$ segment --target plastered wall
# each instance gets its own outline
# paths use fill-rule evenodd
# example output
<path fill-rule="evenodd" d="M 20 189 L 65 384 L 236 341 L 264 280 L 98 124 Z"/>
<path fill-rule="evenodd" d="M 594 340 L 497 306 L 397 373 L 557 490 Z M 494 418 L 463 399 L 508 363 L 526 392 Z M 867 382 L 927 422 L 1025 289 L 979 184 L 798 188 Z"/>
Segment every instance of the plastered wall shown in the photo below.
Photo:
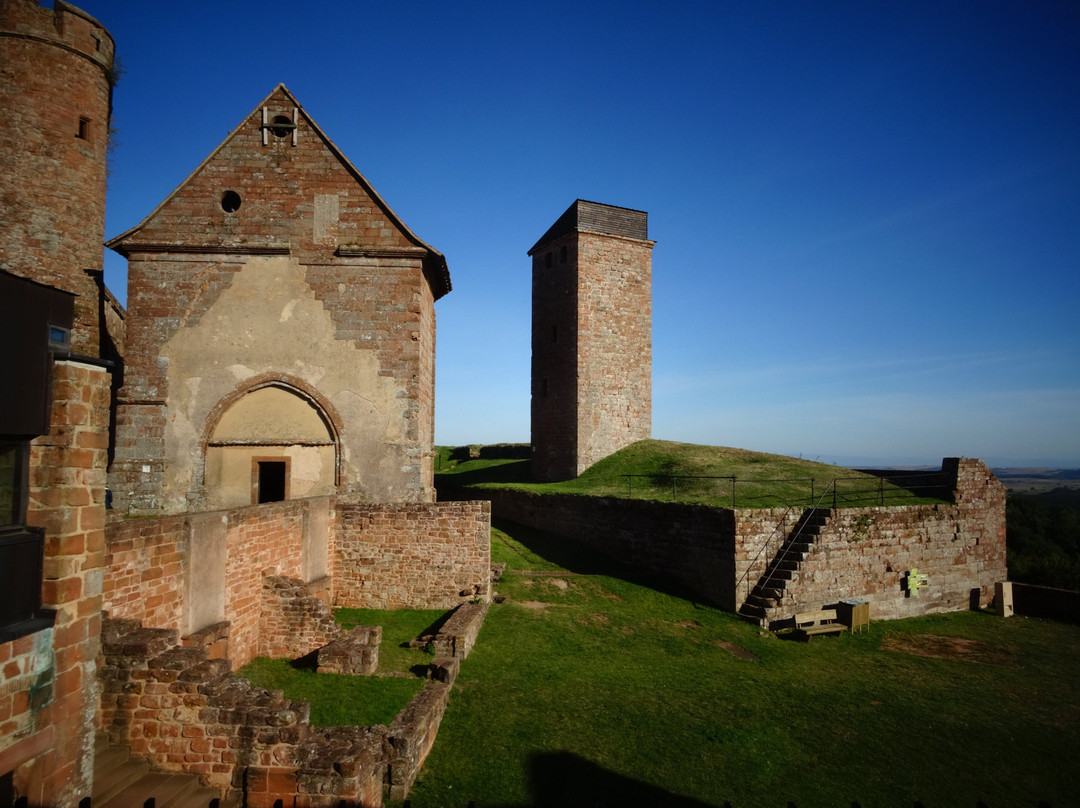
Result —
<path fill-rule="evenodd" d="M 238 506 L 251 502 L 249 474 L 255 446 L 291 460 L 290 496 L 345 495 L 371 502 L 433 502 L 435 299 L 450 290 L 444 258 L 412 234 L 318 128 L 281 85 L 144 222 L 108 243 L 129 259 L 126 369 L 117 415 L 117 449 L 109 475 L 116 508 L 129 513 L 177 513 Z M 269 119 L 285 116 L 297 127 L 280 136 L 261 126 L 264 110 Z M 312 407 L 322 432 L 294 418 L 300 405 Z M 279 387 L 276 398 L 266 394 L 267 385 Z M 258 406 L 244 398 L 260 395 Z"/>

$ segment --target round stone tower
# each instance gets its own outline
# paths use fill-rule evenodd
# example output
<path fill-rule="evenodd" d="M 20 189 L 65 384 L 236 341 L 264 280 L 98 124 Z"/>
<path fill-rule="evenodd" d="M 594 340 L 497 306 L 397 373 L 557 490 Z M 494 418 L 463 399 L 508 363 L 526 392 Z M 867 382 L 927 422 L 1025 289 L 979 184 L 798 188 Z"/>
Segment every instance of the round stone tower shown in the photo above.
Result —
<path fill-rule="evenodd" d="M 114 41 L 101 24 L 81 10 L 60 0 L 50 10 L 34 0 L 0 0 L 0 109 L 4 110 L 5 143 L 0 156 L 0 269 L 77 294 L 71 341 L 72 353 L 100 357 L 101 282 L 106 182 L 106 159 L 114 68 Z"/>

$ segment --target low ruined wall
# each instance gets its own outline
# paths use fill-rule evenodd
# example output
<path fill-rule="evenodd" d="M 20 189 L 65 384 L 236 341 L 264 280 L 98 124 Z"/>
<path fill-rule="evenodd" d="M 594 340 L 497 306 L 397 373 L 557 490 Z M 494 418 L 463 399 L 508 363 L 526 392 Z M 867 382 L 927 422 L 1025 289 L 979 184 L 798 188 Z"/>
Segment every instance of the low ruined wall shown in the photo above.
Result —
<path fill-rule="evenodd" d="M 964 610 L 989 604 L 995 582 L 1005 577 L 1005 542 L 983 532 L 963 508 L 951 505 L 933 505 L 832 510 L 831 518 L 793 578 L 778 612 L 785 616 L 826 607 L 848 597 L 869 601 L 871 619 L 895 619 L 933 613 Z M 914 567 L 927 576 L 927 585 L 914 594 L 906 588 L 906 573 Z"/>
<path fill-rule="evenodd" d="M 388 505 L 346 503 L 340 500 L 337 506 L 338 518 L 333 565 L 335 605 L 359 608 L 396 608 L 447 609 L 476 597 L 486 602 L 490 597 L 490 508 L 487 502 L 470 502 Z"/>
<path fill-rule="evenodd" d="M 942 470 L 954 494 L 955 504 L 828 510 L 829 520 L 789 585 L 775 615 L 818 609 L 846 598 L 870 600 L 872 619 L 889 619 L 986 605 L 992 599 L 994 582 L 1005 579 L 1005 489 L 980 460 L 946 458 Z M 803 513 L 796 509 L 725 509 L 634 500 L 566 495 L 540 495 L 519 491 L 489 490 L 494 515 L 573 539 L 626 563 L 668 574 L 698 595 L 723 608 L 736 609 L 743 603 L 768 561 Z M 913 567 L 928 576 L 928 585 L 914 597 L 904 587 L 904 573 Z"/>
<path fill-rule="evenodd" d="M 437 681 L 428 681 L 423 688 L 395 718 L 388 729 L 387 740 L 389 748 L 386 775 L 390 800 L 403 800 L 407 795 L 422 765 L 433 745 L 449 699 L 451 685 Z"/>
<path fill-rule="evenodd" d="M 571 538 L 604 554 L 631 565 L 664 573 L 708 601 L 724 608 L 735 609 L 734 518 L 731 510 L 694 505 L 562 494 L 544 494 L 507 490 L 484 490 L 483 495 L 490 498 L 494 516 Z"/>
<path fill-rule="evenodd" d="M 307 738 L 310 727 L 308 723 L 309 705 L 305 702 L 293 702 L 276 693 L 256 688 L 246 681 L 231 676 L 228 660 L 208 660 L 204 649 L 176 647 L 176 630 L 143 628 L 131 620 L 109 620 L 102 635 L 102 695 L 101 726 L 111 743 L 129 745 L 134 755 L 149 760 L 156 769 L 193 773 L 225 796 L 224 805 L 241 806 L 246 778 L 256 780 L 266 768 L 284 763 L 296 766 L 297 746 Z"/>
<path fill-rule="evenodd" d="M 330 607 L 312 594 L 309 586 L 300 580 L 283 576 L 268 576 L 263 579 L 263 587 L 257 651 L 257 656 L 283 659 L 297 659 L 315 651 L 341 637 L 342 630 L 334 620 Z"/>
<path fill-rule="evenodd" d="M 384 794 L 397 801 L 405 798 L 433 745 L 448 701 L 461 658 L 435 659 L 430 679 L 388 726 L 313 728 L 309 722 L 309 704 L 286 699 L 278 691 L 265 691 L 231 675 L 229 661 L 210 658 L 206 648 L 178 647 L 176 629 L 143 628 L 136 620 L 106 620 L 102 636 L 100 728 L 114 744 L 129 745 L 134 755 L 149 760 L 156 769 L 193 773 L 223 795 L 223 807 L 272 808 L 283 805 L 332 808 L 342 805 L 382 806 Z M 463 613 L 461 630 L 474 638 L 484 615 L 484 608 L 470 604 Z M 353 639 L 378 642 L 378 629 L 355 629 Z"/>
<path fill-rule="evenodd" d="M 139 619 L 149 626 L 179 628 L 183 614 L 184 559 L 187 549 L 183 515 L 153 519 L 139 519 L 110 522 L 106 527 L 106 573 L 103 586 L 104 608 L 111 616 Z"/>
<path fill-rule="evenodd" d="M 229 621 L 229 657 L 238 668 L 252 659 L 258 651 L 265 576 L 280 575 L 295 578 L 325 568 L 325 562 L 312 564 L 310 556 L 325 558 L 332 528 L 332 505 L 329 497 L 271 503 L 218 512 L 115 521 L 106 525 L 106 568 L 103 609 L 113 617 L 139 620 L 148 627 L 176 629 L 182 636 L 222 621 Z"/>
<path fill-rule="evenodd" d="M 106 526 L 107 551 L 103 609 L 113 617 L 139 620 L 148 627 L 176 629 L 182 637 L 222 622 L 228 622 L 228 656 L 238 668 L 259 654 L 300 656 L 333 639 L 315 597 L 329 605 L 376 608 L 452 608 L 465 601 L 490 599 L 490 508 L 486 502 L 385 505 L 334 502 L 326 497 L 258 505 L 226 511 L 115 521 Z M 298 580 L 308 590 L 298 595 L 274 585 L 264 591 L 265 579 L 277 576 Z"/>
<path fill-rule="evenodd" d="M 467 603 L 459 606 L 437 633 L 434 640 L 435 652 L 437 656 L 466 659 L 475 643 L 486 616 L 488 603 Z"/>

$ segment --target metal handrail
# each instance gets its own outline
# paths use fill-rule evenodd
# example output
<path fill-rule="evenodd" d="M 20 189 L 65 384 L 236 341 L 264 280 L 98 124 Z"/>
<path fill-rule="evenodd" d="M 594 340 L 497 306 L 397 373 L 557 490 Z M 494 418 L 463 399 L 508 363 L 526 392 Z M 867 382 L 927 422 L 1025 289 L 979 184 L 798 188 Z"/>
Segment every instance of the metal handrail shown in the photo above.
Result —
<path fill-rule="evenodd" d="M 752 560 L 743 574 L 736 582 L 735 590 L 737 591 L 743 580 L 747 580 L 747 598 L 751 594 L 752 590 L 749 577 L 760 557 L 771 545 L 773 539 L 785 523 L 788 515 L 799 506 L 791 503 L 774 529 Z M 801 519 L 796 525 L 797 531 L 785 538 L 788 548 L 781 557 L 774 559 L 777 563 L 773 568 L 773 573 L 786 558 L 791 545 L 795 543 L 805 530 L 807 522 Z M 813 513 L 821 508 L 821 502 L 828 494 L 831 487 L 833 493 L 835 510 L 835 487 L 836 477 L 826 487 L 811 507 L 803 510 Z M 771 581 L 772 573 L 768 573 L 768 577 L 756 582 L 755 586 L 765 586 Z"/>
<path fill-rule="evenodd" d="M 871 482 L 862 476 L 840 476 L 832 478 L 826 485 L 825 492 L 832 488 L 834 509 L 842 501 L 850 502 L 858 501 L 871 495 L 878 505 L 884 506 L 886 498 L 903 498 L 905 492 L 917 497 L 917 491 L 943 491 L 943 480 L 919 485 L 901 485 L 903 478 L 930 478 L 940 476 L 941 472 L 920 472 L 901 472 L 879 476 L 874 486 L 856 489 L 839 493 L 839 481 L 850 481 Z M 628 496 L 632 499 L 634 492 L 634 479 L 645 479 L 655 481 L 661 479 L 670 481 L 672 498 L 678 498 L 678 480 L 730 480 L 731 508 L 737 508 L 737 483 L 759 485 L 785 483 L 810 483 L 810 503 L 820 499 L 816 486 L 818 478 L 742 479 L 732 475 L 683 475 L 661 474 L 622 474 L 628 480 Z M 899 490 L 885 491 L 885 481 L 897 486 Z"/>
<path fill-rule="evenodd" d="M 756 583 L 763 589 L 769 584 L 776 571 L 786 559 L 792 545 L 794 545 L 805 530 L 808 520 L 802 520 L 796 532 L 788 537 L 785 550 L 784 544 L 781 547 L 782 555 L 774 560 L 771 570 L 767 567 L 765 576 Z M 818 500 L 808 511 L 812 514 L 817 512 L 820 508 L 821 501 L 828 493 L 829 486 L 828 485 Z M 834 479 L 830 485 L 831 487 L 835 481 Z M 835 498 L 835 486 L 833 489 Z"/>
<path fill-rule="evenodd" d="M 771 534 L 766 539 L 740 578 L 736 581 L 735 590 L 737 592 L 744 579 L 748 579 L 749 576 L 761 555 L 768 549 L 772 542 L 772 539 L 785 523 L 788 516 L 796 507 L 795 505 L 790 505 L 782 516 Z M 747 597 L 751 592 L 749 581 L 747 581 Z"/>

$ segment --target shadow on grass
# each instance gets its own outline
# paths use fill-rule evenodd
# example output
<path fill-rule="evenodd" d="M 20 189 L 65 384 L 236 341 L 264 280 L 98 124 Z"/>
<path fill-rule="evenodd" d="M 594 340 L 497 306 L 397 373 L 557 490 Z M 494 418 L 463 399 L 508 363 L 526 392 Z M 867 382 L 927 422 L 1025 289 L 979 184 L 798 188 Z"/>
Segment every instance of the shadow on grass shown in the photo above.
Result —
<path fill-rule="evenodd" d="M 570 572 L 585 575 L 600 575 L 615 578 L 651 589 L 658 592 L 688 601 L 695 605 L 706 604 L 705 600 L 669 576 L 661 573 L 629 565 L 589 548 L 577 540 L 543 531 L 503 519 L 493 519 L 492 524 L 532 552 Z M 715 607 L 720 604 L 707 604 Z"/>
<path fill-rule="evenodd" d="M 434 636 L 438 633 L 454 612 L 454 609 L 450 609 L 443 614 L 417 635 L 417 637 L 430 636 Z M 409 647 L 409 641 L 404 641 L 400 647 Z"/>
<path fill-rule="evenodd" d="M 318 667 L 318 648 L 302 656 L 292 660 L 288 663 L 290 667 L 296 670 L 305 670 L 316 671 Z"/>
<path fill-rule="evenodd" d="M 667 790 L 646 784 L 634 779 L 608 771 L 570 752 L 553 752 L 533 755 L 528 762 L 530 785 L 534 807 L 541 808 L 560 806 L 664 806 L 668 808 L 719 808 L 712 804 L 674 794 Z"/>
<path fill-rule="evenodd" d="M 435 474 L 435 485 L 437 489 L 449 489 L 472 485 L 487 483 L 529 483 L 534 482 L 531 476 L 530 460 L 520 460 L 496 464 L 466 471 Z"/>

